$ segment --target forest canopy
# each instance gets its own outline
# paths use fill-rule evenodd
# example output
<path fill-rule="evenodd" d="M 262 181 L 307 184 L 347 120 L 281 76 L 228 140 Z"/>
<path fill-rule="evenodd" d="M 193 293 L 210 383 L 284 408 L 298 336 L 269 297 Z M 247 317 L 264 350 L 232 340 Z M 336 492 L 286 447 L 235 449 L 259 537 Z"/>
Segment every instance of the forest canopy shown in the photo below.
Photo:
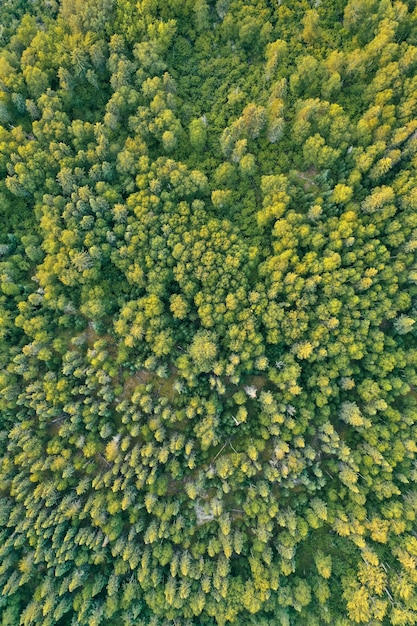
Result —
<path fill-rule="evenodd" d="M 252 626 L 405 626 L 417 624 L 417 29 L 417 9 L 413 0 L 216 0 L 3 0 L 0 13 L 0 626 Z"/>

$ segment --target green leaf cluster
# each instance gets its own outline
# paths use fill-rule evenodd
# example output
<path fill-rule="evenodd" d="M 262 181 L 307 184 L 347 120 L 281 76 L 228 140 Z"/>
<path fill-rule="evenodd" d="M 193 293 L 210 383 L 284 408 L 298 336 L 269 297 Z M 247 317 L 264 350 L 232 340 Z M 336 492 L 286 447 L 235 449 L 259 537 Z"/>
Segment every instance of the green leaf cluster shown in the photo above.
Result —
<path fill-rule="evenodd" d="M 6 0 L 0 10 L 0 626 L 114 626 L 335 625 L 417 625 L 417 411 L 417 77 L 417 10 L 412 0 L 324 0 L 313 7 L 305 0 L 198 0 L 64 0 L 60 2 Z"/>

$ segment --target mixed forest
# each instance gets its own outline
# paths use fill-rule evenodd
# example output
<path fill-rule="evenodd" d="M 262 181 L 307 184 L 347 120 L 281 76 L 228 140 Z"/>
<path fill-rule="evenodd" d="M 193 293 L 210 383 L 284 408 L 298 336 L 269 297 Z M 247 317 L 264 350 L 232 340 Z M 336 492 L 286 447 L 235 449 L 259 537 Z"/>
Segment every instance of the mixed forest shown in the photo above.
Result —
<path fill-rule="evenodd" d="M 417 625 L 417 9 L 415 0 L 2 0 L 0 8 L 0 626 L 350 626 Z"/>

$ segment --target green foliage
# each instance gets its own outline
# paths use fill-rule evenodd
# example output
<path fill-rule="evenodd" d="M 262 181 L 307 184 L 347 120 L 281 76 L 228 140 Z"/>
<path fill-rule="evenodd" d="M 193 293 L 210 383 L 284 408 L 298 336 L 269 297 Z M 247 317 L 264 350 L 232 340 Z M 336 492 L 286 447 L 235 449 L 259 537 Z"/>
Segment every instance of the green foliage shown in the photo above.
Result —
<path fill-rule="evenodd" d="M 5 0 L 0 7 L 0 619 L 2 626 L 72 624 L 105 626 L 324 625 L 409 625 L 417 622 L 416 458 L 417 320 L 417 128 L 416 109 L 417 27 L 415 3 L 366 0 L 283 1 L 201 0 L 66 0 L 62 2 Z"/>

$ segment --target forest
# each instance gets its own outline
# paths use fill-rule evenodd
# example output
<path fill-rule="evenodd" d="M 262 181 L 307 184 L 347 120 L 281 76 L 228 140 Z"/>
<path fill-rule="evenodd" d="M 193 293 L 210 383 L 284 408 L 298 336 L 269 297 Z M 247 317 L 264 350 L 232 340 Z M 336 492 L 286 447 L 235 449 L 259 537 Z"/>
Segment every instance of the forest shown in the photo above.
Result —
<path fill-rule="evenodd" d="M 407 626 L 417 624 L 417 7 L 415 0 L 3 0 L 0 4 L 0 626 Z"/>

